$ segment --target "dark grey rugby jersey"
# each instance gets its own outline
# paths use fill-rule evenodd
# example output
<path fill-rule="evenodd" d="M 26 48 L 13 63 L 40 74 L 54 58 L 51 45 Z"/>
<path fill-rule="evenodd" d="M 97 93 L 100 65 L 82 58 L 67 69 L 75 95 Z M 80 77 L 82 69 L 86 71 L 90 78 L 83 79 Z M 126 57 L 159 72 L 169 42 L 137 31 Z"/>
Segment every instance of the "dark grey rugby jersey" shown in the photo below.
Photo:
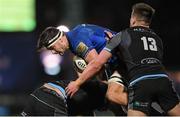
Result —
<path fill-rule="evenodd" d="M 143 27 L 132 27 L 134 28 L 129 28 L 120 32 L 114 37 L 109 42 L 104 49 L 110 52 L 124 62 L 128 73 L 131 77 L 135 77 L 140 74 L 145 74 L 163 72 L 163 67 L 161 63 L 163 54 L 163 46 L 162 41 L 159 36 L 154 33 L 151 29 Z"/>

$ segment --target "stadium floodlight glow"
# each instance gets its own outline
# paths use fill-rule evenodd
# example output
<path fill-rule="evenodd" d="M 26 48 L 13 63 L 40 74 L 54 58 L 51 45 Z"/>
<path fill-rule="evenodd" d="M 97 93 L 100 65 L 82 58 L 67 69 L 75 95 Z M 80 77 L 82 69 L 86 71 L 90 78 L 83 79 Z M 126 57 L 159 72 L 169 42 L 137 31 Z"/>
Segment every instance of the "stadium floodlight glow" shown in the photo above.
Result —
<path fill-rule="evenodd" d="M 64 25 L 61 25 L 56 28 L 58 29 L 65 32 L 69 32 L 69 28 L 68 27 Z"/>
<path fill-rule="evenodd" d="M 60 72 L 61 68 L 60 69 L 60 64 L 62 60 L 62 56 L 60 56 L 57 54 L 52 54 L 52 52 L 48 50 L 49 51 L 44 51 L 42 52 L 40 58 L 41 56 L 41 61 L 44 67 L 45 72 L 49 75 L 56 75 Z"/>

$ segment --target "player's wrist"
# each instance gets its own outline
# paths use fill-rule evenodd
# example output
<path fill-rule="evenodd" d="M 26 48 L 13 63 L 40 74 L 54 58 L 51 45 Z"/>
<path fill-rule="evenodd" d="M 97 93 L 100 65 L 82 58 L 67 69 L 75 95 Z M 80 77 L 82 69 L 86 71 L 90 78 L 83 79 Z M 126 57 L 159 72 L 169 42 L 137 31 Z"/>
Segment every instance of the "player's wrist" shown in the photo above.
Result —
<path fill-rule="evenodd" d="M 79 78 L 75 81 L 77 86 L 79 87 L 83 84 L 82 80 L 80 80 Z"/>

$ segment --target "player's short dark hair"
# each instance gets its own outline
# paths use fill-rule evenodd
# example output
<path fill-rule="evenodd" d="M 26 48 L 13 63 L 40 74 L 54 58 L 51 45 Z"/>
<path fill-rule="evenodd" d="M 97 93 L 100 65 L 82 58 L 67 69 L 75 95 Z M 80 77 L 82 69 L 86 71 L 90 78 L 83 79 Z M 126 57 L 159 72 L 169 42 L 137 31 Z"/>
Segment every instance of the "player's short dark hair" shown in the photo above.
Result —
<path fill-rule="evenodd" d="M 61 33 L 64 33 L 55 27 L 48 27 L 40 34 L 37 45 L 37 50 L 39 50 L 44 47 L 48 48 L 48 46 L 58 39 L 59 35 L 61 35 Z"/>
<path fill-rule="evenodd" d="M 149 5 L 145 3 L 138 3 L 134 5 L 133 4 L 132 11 L 132 15 L 136 16 L 139 20 L 145 21 L 147 23 L 151 23 L 152 18 L 155 12 L 155 9 L 153 8 Z"/>

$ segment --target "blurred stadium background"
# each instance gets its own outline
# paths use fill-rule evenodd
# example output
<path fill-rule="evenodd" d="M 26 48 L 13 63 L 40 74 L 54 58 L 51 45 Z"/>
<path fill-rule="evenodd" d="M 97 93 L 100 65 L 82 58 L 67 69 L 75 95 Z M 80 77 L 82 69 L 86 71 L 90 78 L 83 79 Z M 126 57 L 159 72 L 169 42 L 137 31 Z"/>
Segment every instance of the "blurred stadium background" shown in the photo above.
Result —
<path fill-rule="evenodd" d="M 144 2 L 150 4 L 157 10 L 151 27 L 162 37 L 164 44 L 164 64 L 175 82 L 175 87 L 180 95 L 180 26 L 179 5 L 175 1 L 173 2 L 162 0 L 0 0 L 0 116 L 11 115 L 18 115 L 26 102 L 27 97 L 33 90 L 44 82 L 59 79 L 73 79 L 75 75 L 71 62 L 72 54 L 68 52 L 63 56 L 56 56 L 47 51 L 40 53 L 36 53 L 36 45 L 39 34 L 42 30 L 48 26 L 54 26 L 65 25 L 70 29 L 81 23 L 91 23 L 107 27 L 117 32 L 129 26 L 129 20 L 132 4 L 139 2 Z"/>

